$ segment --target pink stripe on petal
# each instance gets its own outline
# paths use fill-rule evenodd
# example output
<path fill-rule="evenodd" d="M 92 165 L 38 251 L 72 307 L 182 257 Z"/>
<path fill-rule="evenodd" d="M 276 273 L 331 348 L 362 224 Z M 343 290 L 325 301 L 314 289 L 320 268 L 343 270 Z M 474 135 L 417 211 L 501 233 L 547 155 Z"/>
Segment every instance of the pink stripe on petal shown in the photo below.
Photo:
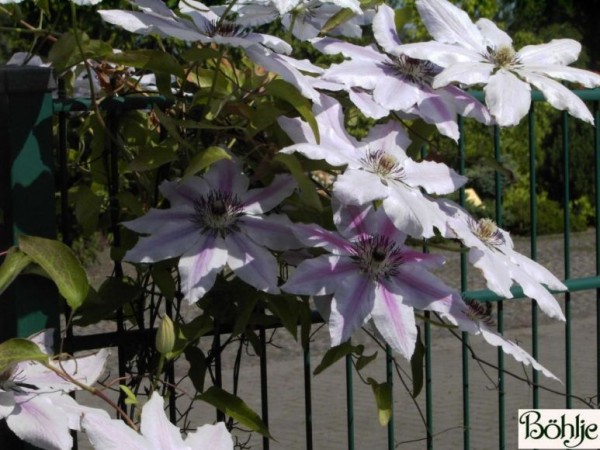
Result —
<path fill-rule="evenodd" d="M 293 177 L 285 175 L 277 175 L 269 186 L 248 191 L 243 201 L 245 211 L 250 214 L 257 214 L 264 213 L 271 210 L 286 198 L 291 195 L 297 186 L 297 184 Z"/>

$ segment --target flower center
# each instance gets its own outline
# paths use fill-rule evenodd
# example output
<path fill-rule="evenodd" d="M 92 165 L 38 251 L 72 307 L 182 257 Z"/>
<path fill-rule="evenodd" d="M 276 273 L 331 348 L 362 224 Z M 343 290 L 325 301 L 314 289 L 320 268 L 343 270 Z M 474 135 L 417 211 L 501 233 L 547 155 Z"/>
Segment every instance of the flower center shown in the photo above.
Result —
<path fill-rule="evenodd" d="M 214 191 L 214 190 L 194 202 L 195 213 L 192 220 L 203 233 L 217 233 L 224 237 L 228 234 L 239 230 L 237 224 L 238 218 L 244 214 L 243 209 L 243 205 L 237 196 L 228 192 Z"/>
<path fill-rule="evenodd" d="M 351 258 L 358 264 L 360 270 L 372 279 L 376 281 L 383 279 L 388 279 L 396 275 L 399 267 L 403 262 L 403 257 L 400 247 L 386 236 L 377 235 L 373 235 L 359 238 L 353 245 Z"/>
<path fill-rule="evenodd" d="M 509 68 L 518 62 L 515 57 L 515 52 L 512 46 L 501 46 L 497 48 L 493 48 L 489 46 L 487 48 L 487 55 L 485 55 L 486 59 L 493 64 L 498 68 Z"/>
<path fill-rule="evenodd" d="M 502 233 L 493 220 L 487 218 L 483 218 L 478 221 L 469 218 L 469 226 L 472 232 L 487 246 L 491 248 L 496 248 L 505 244 L 505 239 Z"/>
<path fill-rule="evenodd" d="M 247 30 L 242 26 L 233 22 L 225 20 L 220 20 L 218 21 L 212 21 L 205 31 L 204 34 L 210 37 L 218 36 L 227 37 L 241 37 L 247 35 Z"/>
<path fill-rule="evenodd" d="M 436 66 L 429 61 L 412 58 L 405 55 L 395 56 L 390 55 L 392 61 L 389 65 L 396 73 L 407 81 L 411 82 L 420 86 L 425 86 L 430 87 L 434 77 L 437 73 Z"/>
<path fill-rule="evenodd" d="M 398 181 L 402 181 L 405 175 L 404 170 L 400 162 L 396 158 L 396 157 L 382 150 L 368 150 L 366 156 L 360 159 L 363 165 L 364 165 L 365 169 L 379 176 L 384 184 L 387 185 L 387 179 Z"/>

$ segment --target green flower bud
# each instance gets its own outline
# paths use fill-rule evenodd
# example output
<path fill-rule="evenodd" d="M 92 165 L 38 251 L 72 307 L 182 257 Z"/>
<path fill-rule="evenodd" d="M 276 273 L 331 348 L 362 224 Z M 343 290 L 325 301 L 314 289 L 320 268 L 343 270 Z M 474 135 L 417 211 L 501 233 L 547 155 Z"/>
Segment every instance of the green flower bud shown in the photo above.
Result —
<path fill-rule="evenodd" d="M 155 344 L 157 350 L 161 355 L 165 356 L 173 350 L 175 343 L 175 336 L 174 325 L 170 317 L 164 316 L 161 322 L 157 331 Z"/>

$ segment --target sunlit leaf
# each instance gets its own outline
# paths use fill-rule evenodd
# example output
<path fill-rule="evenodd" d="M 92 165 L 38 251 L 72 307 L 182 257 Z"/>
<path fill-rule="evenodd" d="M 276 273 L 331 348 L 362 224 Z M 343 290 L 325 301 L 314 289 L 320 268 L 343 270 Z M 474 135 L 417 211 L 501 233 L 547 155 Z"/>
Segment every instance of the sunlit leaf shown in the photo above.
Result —
<path fill-rule="evenodd" d="M 210 388 L 197 397 L 197 398 L 210 404 L 237 421 L 242 426 L 259 433 L 268 438 L 272 438 L 266 426 L 257 413 L 256 413 L 245 403 L 238 397 L 216 386 L 211 386 Z"/>
<path fill-rule="evenodd" d="M 368 378 L 367 381 L 371 386 L 375 397 L 378 410 L 378 418 L 381 425 L 386 426 L 389 422 L 392 416 L 392 387 L 388 382 L 378 383 L 373 378 Z"/>
<path fill-rule="evenodd" d="M 418 332 L 415 349 L 411 357 L 410 363 L 411 363 L 412 378 L 412 382 L 413 386 L 412 396 L 416 398 L 422 390 L 424 377 L 424 367 L 425 347 L 422 342 L 421 338 L 421 334 L 420 327 L 417 327 Z"/>
<path fill-rule="evenodd" d="M 316 375 L 322 372 L 336 362 L 348 355 L 355 353 L 361 355 L 364 350 L 364 346 L 360 345 L 356 346 L 351 345 L 349 341 L 333 347 L 328 350 L 323 357 L 320 363 L 316 368 L 313 373 Z"/>
<path fill-rule="evenodd" d="M 29 340 L 20 338 L 14 338 L 0 343 L 0 376 L 7 369 L 20 362 L 29 360 L 38 361 L 44 363 L 48 361 L 48 355 L 43 352 L 35 343 Z"/>
<path fill-rule="evenodd" d="M 202 171 L 216 162 L 223 159 L 231 159 L 231 155 L 223 148 L 216 146 L 211 146 L 195 155 L 190 162 L 184 174 L 184 178 L 194 175 Z"/>
<path fill-rule="evenodd" d="M 0 265 L 0 295 L 14 280 L 32 261 L 30 257 L 15 247 L 11 247 L 8 251 L 2 265 Z"/>

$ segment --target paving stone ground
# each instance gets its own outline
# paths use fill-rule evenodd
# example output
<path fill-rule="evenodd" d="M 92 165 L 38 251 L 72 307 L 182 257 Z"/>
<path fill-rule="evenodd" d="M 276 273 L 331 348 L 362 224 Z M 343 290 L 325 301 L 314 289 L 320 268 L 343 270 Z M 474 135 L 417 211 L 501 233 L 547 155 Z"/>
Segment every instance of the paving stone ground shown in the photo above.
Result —
<path fill-rule="evenodd" d="M 268 351 L 269 405 L 270 430 L 276 440 L 270 443 L 273 450 L 306 449 L 302 353 L 300 346 L 282 332 L 277 332 Z M 432 355 L 432 371 L 434 446 L 437 450 L 463 449 L 463 391 L 461 342 L 442 330 L 433 332 Z M 341 363 L 312 378 L 313 424 L 313 447 L 318 450 L 347 449 L 345 364 Z M 572 393 L 585 400 L 597 396 L 596 291 L 573 293 L 571 298 L 572 310 Z M 499 436 L 497 372 L 470 359 L 469 366 L 470 443 L 473 450 L 498 449 Z M 418 408 L 424 413 L 425 397 L 423 392 L 414 402 L 396 377 L 394 388 L 394 425 L 397 448 L 415 450 L 426 449 L 424 427 Z M 386 429 L 379 425 L 371 388 L 355 376 L 354 383 L 354 421 L 356 450 L 387 449 Z M 542 317 L 539 330 L 540 354 L 539 361 L 565 382 L 565 325 Z M 505 384 L 505 449 L 517 449 L 516 417 L 518 409 L 532 407 L 532 389 L 524 382 L 507 377 Z M 571 278 L 591 276 L 596 273 L 594 248 L 595 234 L 591 231 L 571 235 Z M 528 301 L 515 300 L 505 302 L 505 324 L 508 336 L 529 350 L 531 346 L 530 317 L 531 306 Z M 260 412 L 260 386 L 258 360 L 247 356 L 242 362 L 239 395 L 256 410 Z M 538 254 L 540 260 L 562 279 L 564 274 L 562 237 L 551 236 L 540 238 Z M 312 368 L 316 367 L 328 346 L 327 330 L 321 328 L 314 336 L 311 357 Z M 470 341 L 478 357 L 496 364 L 497 350 L 475 338 Z M 191 415 L 196 425 L 213 421 L 215 417 L 214 409 L 198 403 Z M 541 392 L 541 408 L 562 408 L 565 404 L 564 395 L 547 392 Z M 438 274 L 450 283 L 457 284 L 456 255 L 446 254 L 452 261 Z M 381 356 L 378 362 L 364 370 L 364 377 L 370 376 L 380 381 L 386 376 Z M 530 372 L 506 356 L 506 369 L 520 376 L 530 377 Z M 224 388 L 231 389 L 230 370 L 233 366 L 232 355 L 224 359 L 226 378 Z M 542 377 L 543 386 L 564 393 L 565 384 Z M 475 271 L 470 271 L 469 289 L 483 288 L 483 282 Z M 262 449 L 260 436 L 253 436 L 247 443 L 247 448 Z M 528 255 L 528 240 L 516 239 L 516 247 Z M 369 351 L 378 350 L 363 337 L 357 335 L 356 340 L 367 345 Z M 587 408 L 585 404 L 575 398 L 573 407 Z M 243 441 L 248 435 L 236 431 L 236 435 Z M 192 390 L 187 382 L 181 388 Z M 564 305 L 563 296 L 558 296 L 559 302 Z M 402 366 L 409 372 L 408 363 Z M 407 374 L 402 377 L 409 383 Z"/>

